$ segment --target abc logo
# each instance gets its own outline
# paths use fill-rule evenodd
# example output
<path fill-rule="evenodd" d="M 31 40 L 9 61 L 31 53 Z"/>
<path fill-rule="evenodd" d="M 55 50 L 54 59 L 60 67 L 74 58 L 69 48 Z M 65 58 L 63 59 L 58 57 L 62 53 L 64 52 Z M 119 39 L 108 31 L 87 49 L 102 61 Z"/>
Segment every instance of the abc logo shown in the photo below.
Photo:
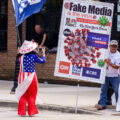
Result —
<path fill-rule="evenodd" d="M 62 61 L 60 61 L 59 66 L 59 72 L 62 73 L 69 74 L 70 68 L 70 63 Z"/>
<path fill-rule="evenodd" d="M 70 29 L 65 29 L 63 32 L 64 36 L 70 36 L 71 32 Z"/>

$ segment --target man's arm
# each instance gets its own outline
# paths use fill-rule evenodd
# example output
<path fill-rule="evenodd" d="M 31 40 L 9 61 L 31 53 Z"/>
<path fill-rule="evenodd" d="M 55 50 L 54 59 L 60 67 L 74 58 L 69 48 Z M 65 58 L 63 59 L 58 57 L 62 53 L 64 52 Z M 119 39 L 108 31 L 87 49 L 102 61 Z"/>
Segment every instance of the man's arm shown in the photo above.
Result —
<path fill-rule="evenodd" d="M 42 47 L 44 45 L 47 35 L 45 34 L 44 33 L 42 41 L 39 47 Z"/>
<path fill-rule="evenodd" d="M 108 59 L 103 60 L 109 65 L 115 69 L 119 69 L 119 66 L 116 65 L 112 63 L 110 63 L 112 62 Z"/>

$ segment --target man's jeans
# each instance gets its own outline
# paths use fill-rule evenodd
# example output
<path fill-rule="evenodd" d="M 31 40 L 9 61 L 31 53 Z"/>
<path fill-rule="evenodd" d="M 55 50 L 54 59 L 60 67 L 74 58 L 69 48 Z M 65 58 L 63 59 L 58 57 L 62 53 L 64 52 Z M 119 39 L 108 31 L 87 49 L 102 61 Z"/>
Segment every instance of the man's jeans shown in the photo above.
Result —
<path fill-rule="evenodd" d="M 118 96 L 118 92 L 119 82 L 119 78 L 117 77 L 106 77 L 105 82 L 102 86 L 101 89 L 100 101 L 100 105 L 105 107 L 106 105 L 107 95 L 109 84 L 110 82 L 113 88 L 115 93 L 116 101 L 117 103 Z"/>

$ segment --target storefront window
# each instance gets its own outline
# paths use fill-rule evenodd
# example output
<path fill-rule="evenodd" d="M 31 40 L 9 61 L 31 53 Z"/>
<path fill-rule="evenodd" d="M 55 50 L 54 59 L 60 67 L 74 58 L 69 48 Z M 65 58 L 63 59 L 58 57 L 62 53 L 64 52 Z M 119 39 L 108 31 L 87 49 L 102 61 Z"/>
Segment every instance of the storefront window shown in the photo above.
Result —
<path fill-rule="evenodd" d="M 8 7 L 7 4 L 8 6 L 8 1 L 6 0 L 1 0 L 0 3 L 0 51 L 6 51 L 7 49 L 7 15 L 8 17 L 7 12 Z"/>
<path fill-rule="evenodd" d="M 117 18 L 117 32 L 120 32 L 120 15 L 118 15 Z"/>
<path fill-rule="evenodd" d="M 112 28 L 111 35 L 111 39 L 117 39 L 117 33 L 118 35 L 117 30 L 117 14 L 118 16 L 117 10 L 118 0 L 99 0 L 102 2 L 106 2 L 115 4 L 114 5 L 114 11 L 113 15 Z"/>
<path fill-rule="evenodd" d="M 62 6 L 63 0 L 47 0 L 42 10 L 38 13 L 32 16 L 28 19 L 27 20 L 27 39 L 31 39 L 31 36 L 34 29 L 34 25 L 36 24 L 40 24 L 43 27 L 44 31 L 47 35 L 47 47 L 52 48 L 57 46 L 58 40 L 59 29 L 61 16 Z"/>
<path fill-rule="evenodd" d="M 60 11 L 62 7 L 61 7 L 63 0 L 47 0 L 47 1 L 44 7 L 47 13 L 48 12 L 59 12 Z M 44 9 L 43 8 L 43 10 L 44 10 Z"/>
<path fill-rule="evenodd" d="M 115 39 L 118 40 L 120 46 L 120 0 L 99 0 L 102 2 L 106 2 L 113 3 L 114 4 L 114 8 L 113 19 L 112 28 L 111 35 L 111 39 Z M 120 48 L 119 46 L 119 50 L 120 52 Z"/>
<path fill-rule="evenodd" d="M 117 31 L 120 32 L 120 0 L 118 0 L 117 11 L 118 15 L 117 16 Z"/>

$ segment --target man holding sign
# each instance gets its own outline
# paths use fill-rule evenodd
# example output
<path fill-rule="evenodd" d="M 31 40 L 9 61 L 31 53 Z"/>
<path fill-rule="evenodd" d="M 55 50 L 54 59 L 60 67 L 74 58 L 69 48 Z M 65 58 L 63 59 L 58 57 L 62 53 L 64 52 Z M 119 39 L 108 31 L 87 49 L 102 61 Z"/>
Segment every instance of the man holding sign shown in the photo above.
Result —
<path fill-rule="evenodd" d="M 107 64 L 106 73 L 106 77 L 105 82 L 102 86 L 101 88 L 100 103 L 100 107 L 99 105 L 98 110 L 102 110 L 106 108 L 107 93 L 109 84 L 110 82 L 113 88 L 115 93 L 116 100 L 117 102 L 118 96 L 118 89 L 119 81 L 118 74 L 118 70 L 120 66 L 120 54 L 117 50 L 118 46 L 118 42 L 116 40 L 112 40 L 110 43 L 110 47 L 109 45 L 110 50 L 108 56 L 107 60 L 106 58 L 105 61 Z"/>

